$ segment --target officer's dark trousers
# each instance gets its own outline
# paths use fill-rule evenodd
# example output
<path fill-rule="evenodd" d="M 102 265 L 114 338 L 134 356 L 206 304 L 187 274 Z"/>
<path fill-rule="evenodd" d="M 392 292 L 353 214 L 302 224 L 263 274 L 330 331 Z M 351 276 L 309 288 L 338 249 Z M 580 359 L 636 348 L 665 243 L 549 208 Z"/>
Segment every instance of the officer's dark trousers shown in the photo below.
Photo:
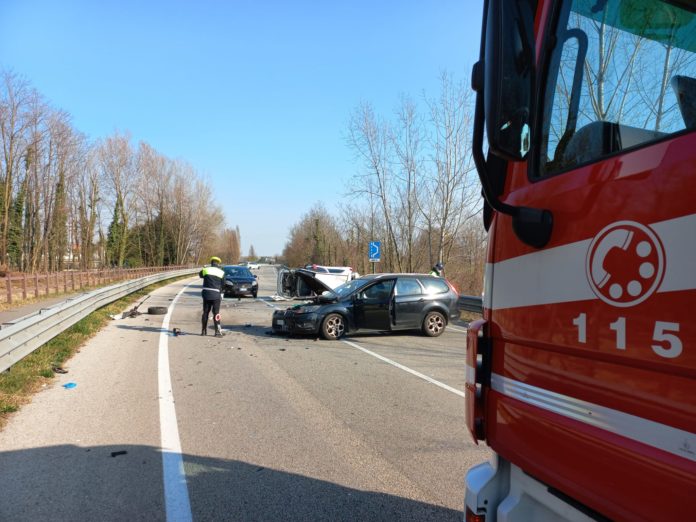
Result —
<path fill-rule="evenodd" d="M 213 300 L 205 299 L 203 301 L 202 328 L 204 332 L 207 328 L 208 322 L 208 316 L 212 310 L 213 315 L 214 323 L 216 331 L 220 328 L 220 317 L 219 313 L 220 309 L 221 300 L 222 299 L 218 298 Z"/>

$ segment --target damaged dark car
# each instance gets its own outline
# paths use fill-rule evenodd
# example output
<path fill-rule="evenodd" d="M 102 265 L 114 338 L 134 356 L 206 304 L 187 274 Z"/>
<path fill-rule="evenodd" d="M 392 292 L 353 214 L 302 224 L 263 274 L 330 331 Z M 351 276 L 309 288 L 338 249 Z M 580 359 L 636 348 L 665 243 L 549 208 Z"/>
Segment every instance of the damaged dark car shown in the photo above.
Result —
<path fill-rule="evenodd" d="M 319 335 L 328 340 L 338 339 L 348 333 L 366 330 L 387 332 L 401 330 L 419 330 L 426 336 L 435 337 L 441 335 L 450 321 L 459 319 L 458 292 L 443 278 L 422 274 L 376 274 L 363 276 L 331 289 L 315 278 L 296 272 L 316 296 L 311 300 L 273 313 L 272 326 L 274 333 Z"/>

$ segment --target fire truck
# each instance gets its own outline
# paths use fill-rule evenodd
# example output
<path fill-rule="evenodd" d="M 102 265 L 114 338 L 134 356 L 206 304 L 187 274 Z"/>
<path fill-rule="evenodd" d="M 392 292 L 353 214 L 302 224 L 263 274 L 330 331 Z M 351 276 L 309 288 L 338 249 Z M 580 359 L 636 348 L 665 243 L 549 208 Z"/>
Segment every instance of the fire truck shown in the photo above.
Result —
<path fill-rule="evenodd" d="M 472 324 L 467 334 L 466 423 L 474 439 L 489 444 L 494 458 L 467 471 L 465 500 L 467 521 L 560 520 L 696 520 L 696 197 L 696 2 L 681 0 L 485 0 L 480 57 L 472 71 L 472 85 L 477 95 L 472 149 L 484 196 L 484 221 L 489 237 L 483 300 L 483 319 Z"/>

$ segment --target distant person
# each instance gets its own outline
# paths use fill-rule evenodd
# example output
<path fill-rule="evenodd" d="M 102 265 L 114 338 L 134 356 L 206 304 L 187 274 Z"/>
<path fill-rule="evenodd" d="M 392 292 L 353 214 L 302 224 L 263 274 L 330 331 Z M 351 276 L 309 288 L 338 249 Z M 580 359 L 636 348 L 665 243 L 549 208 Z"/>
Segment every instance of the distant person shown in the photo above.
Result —
<path fill-rule="evenodd" d="M 199 277 L 203 279 L 203 287 L 202 294 L 203 304 L 202 325 L 201 336 L 207 335 L 208 317 L 212 309 L 215 328 L 215 337 L 222 337 L 220 321 L 220 307 L 224 283 L 224 271 L 220 268 L 221 258 L 214 256 L 210 260 L 211 266 L 203 268 L 199 273 Z"/>
<path fill-rule="evenodd" d="M 443 277 L 444 266 L 441 262 L 437 262 L 433 267 L 429 273 L 429 275 L 432 275 L 438 277 Z"/>

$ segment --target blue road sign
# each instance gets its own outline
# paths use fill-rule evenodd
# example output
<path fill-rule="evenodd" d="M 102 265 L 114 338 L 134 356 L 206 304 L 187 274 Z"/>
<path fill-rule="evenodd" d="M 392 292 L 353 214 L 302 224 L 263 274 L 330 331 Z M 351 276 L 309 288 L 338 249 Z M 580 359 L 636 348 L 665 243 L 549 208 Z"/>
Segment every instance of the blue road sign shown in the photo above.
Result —
<path fill-rule="evenodd" d="M 381 241 L 370 241 L 369 244 L 369 252 L 368 256 L 369 258 L 369 262 L 380 262 L 381 258 Z"/>

